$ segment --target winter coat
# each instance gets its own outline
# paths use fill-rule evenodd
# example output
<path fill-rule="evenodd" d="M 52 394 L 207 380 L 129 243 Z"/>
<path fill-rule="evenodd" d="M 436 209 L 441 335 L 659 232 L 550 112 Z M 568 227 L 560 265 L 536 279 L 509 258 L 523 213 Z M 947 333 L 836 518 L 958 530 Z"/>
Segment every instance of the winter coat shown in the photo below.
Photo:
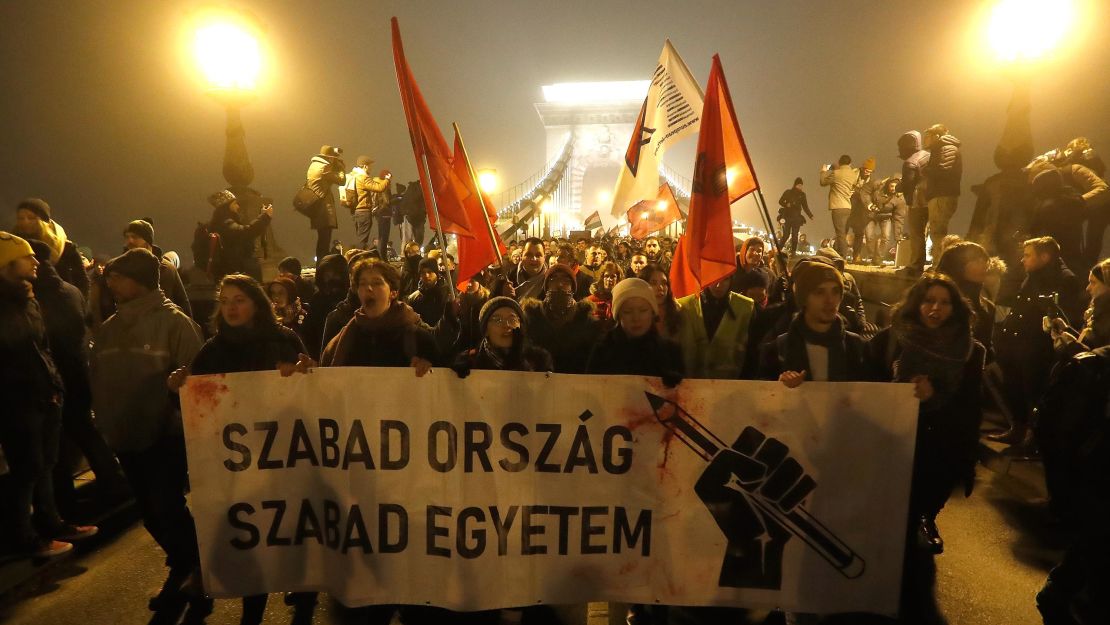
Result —
<path fill-rule="evenodd" d="M 334 310 L 339 303 L 348 297 L 349 289 L 331 290 L 324 282 L 324 276 L 341 276 L 343 285 L 349 285 L 346 261 L 340 255 L 329 255 L 318 261 L 316 273 L 316 283 L 319 290 L 309 299 L 309 313 L 306 318 L 303 337 L 309 354 L 313 359 L 318 360 L 323 347 L 327 344 L 322 341 L 325 331 L 325 324 L 329 314 Z"/>
<path fill-rule="evenodd" d="M 870 205 L 874 203 L 873 197 L 875 192 L 879 189 L 882 182 L 873 175 L 864 180 L 861 175 L 855 192 L 852 197 L 852 212 L 849 218 L 849 224 L 853 227 L 862 230 L 870 219 L 871 215 L 869 209 Z"/>
<path fill-rule="evenodd" d="M 555 373 L 573 373 L 578 374 L 584 372 L 590 351 L 600 335 L 603 326 L 593 317 L 593 306 L 587 301 L 577 301 L 568 321 L 557 327 L 551 321 L 542 300 L 528 298 L 520 302 L 525 316 L 524 323 L 526 334 L 533 344 L 548 351 L 552 356 Z"/>
<path fill-rule="evenodd" d="M 961 191 L 962 169 L 962 153 L 960 149 L 960 141 L 952 135 L 943 135 L 937 139 L 937 143 L 929 149 L 929 159 L 923 170 L 926 182 L 925 191 L 925 198 L 926 202 L 938 197 L 958 197 Z"/>
<path fill-rule="evenodd" d="M 585 299 L 594 306 L 594 318 L 600 321 L 604 322 L 613 320 L 612 305 L 612 293 L 607 293 L 603 296 L 599 296 L 597 292 L 597 281 L 591 285 L 591 294 Z"/>
<path fill-rule="evenodd" d="M 958 387 L 946 393 L 946 401 L 936 403 L 922 402 L 919 409 L 914 467 L 915 487 L 950 492 L 954 482 L 963 481 L 965 492 L 969 495 L 974 482 L 974 468 L 978 458 L 979 431 L 982 419 L 982 382 L 986 350 L 980 343 L 972 340 L 972 348 L 960 374 Z M 894 381 L 893 363 L 901 356 L 902 349 L 890 328 L 886 328 L 875 335 L 867 345 L 867 359 L 877 381 Z M 937 510 L 916 510 L 922 514 L 932 514 Z M 917 485 L 929 481 L 939 481 L 939 484 Z M 936 388 L 937 381 L 931 380 Z"/>
<path fill-rule="evenodd" d="M 860 174 L 859 170 L 848 165 L 841 165 L 827 171 L 821 172 L 819 182 L 821 186 L 829 187 L 829 209 L 850 209 L 852 205 L 851 197 L 856 190 Z"/>
<path fill-rule="evenodd" d="M 417 290 L 408 296 L 407 301 L 408 305 L 419 314 L 424 323 L 430 326 L 435 326 L 443 317 L 449 294 L 445 283 L 445 279 L 441 277 L 434 285 L 429 286 L 422 283 Z"/>
<path fill-rule="evenodd" d="M 672 387 L 678 384 L 685 375 L 685 365 L 681 348 L 677 342 L 661 337 L 654 327 L 642 337 L 630 338 L 619 325 L 604 334 L 594 346 L 587 363 L 585 372 L 589 374 L 610 375 L 636 375 L 662 378 L 665 384 Z"/>
<path fill-rule="evenodd" d="M 400 213 L 411 225 L 421 225 L 425 223 L 427 218 L 422 186 L 418 181 L 414 181 L 407 186 L 400 204 Z"/>
<path fill-rule="evenodd" d="M 1085 323 L 1078 340 L 1088 349 L 1091 350 L 1110 345 L 1110 294 L 1102 294 L 1092 300 L 1090 306 L 1084 314 Z"/>
<path fill-rule="evenodd" d="M 440 356 L 431 329 L 421 322 L 419 315 L 406 304 L 395 301 L 382 317 L 371 319 L 358 310 L 335 338 L 328 343 L 321 356 L 320 365 L 328 366 L 410 367 L 413 358 L 421 358 L 436 364 L 440 364 Z"/>
<path fill-rule="evenodd" d="M 787 332 L 763 344 L 760 352 L 757 378 L 765 380 L 778 380 L 781 374 L 787 371 L 806 371 L 806 380 L 812 380 L 813 372 L 806 347 L 808 330 L 801 312 L 794 316 Z M 843 319 L 837 319 L 829 333 L 835 342 L 829 353 L 828 382 L 851 381 L 870 381 L 874 376 L 874 368 L 867 362 L 864 341 L 858 334 L 846 330 Z"/>
<path fill-rule="evenodd" d="M 345 180 L 345 175 L 341 161 L 320 155 L 312 156 L 306 175 L 306 185 L 315 191 L 321 198 L 318 202 L 311 219 L 311 228 L 316 230 L 325 229 L 333 229 L 337 227 L 337 221 L 333 188 L 336 184 L 343 184 Z"/>
<path fill-rule="evenodd" d="M 226 208 L 215 209 L 210 224 L 210 231 L 219 235 L 221 247 L 218 266 L 216 272 L 218 277 L 234 273 L 247 273 L 254 255 L 255 240 L 264 233 L 272 218 L 262 213 L 248 224 L 243 224 L 241 213 L 235 213 Z"/>
<path fill-rule="evenodd" d="M 876 209 L 870 214 L 870 221 L 883 222 L 890 220 L 897 214 L 905 214 L 908 210 L 903 194 L 896 190 L 890 194 L 886 193 L 885 188 L 887 180 L 883 180 L 880 184 L 879 188 L 875 189 L 871 197 L 871 202 Z"/>
<path fill-rule="evenodd" d="M 21 283 L 17 284 L 0 279 L 0 404 L 4 407 L 0 414 L 0 433 L 17 424 L 13 420 L 26 418 L 59 401 L 63 392 L 63 383 L 49 349 L 47 328 L 37 301 L 29 297 Z"/>
<path fill-rule="evenodd" d="M 206 341 L 197 354 L 190 368 L 191 374 L 198 375 L 275 370 L 279 363 L 295 363 L 305 348 L 299 337 L 289 328 L 279 325 L 267 328 L 231 328 L 223 325 L 216 335 Z"/>
<path fill-rule="evenodd" d="M 697 293 L 678 299 L 680 311 L 684 318 L 682 343 L 685 357 L 684 368 L 687 376 L 694 378 L 725 379 L 739 379 L 743 370 L 747 345 L 749 328 L 754 310 L 754 300 L 737 293 L 729 292 L 726 311 L 714 335 L 709 337 L 705 327 L 701 295 Z"/>
<path fill-rule="evenodd" d="M 451 368 L 461 377 L 465 378 L 473 370 L 531 371 L 536 372 L 552 372 L 554 367 L 551 355 L 544 349 L 533 345 L 526 341 L 516 346 L 507 353 L 497 352 L 483 340 L 477 347 L 466 350 L 457 355 Z M 518 341 L 524 340 L 518 337 Z"/>
<path fill-rule="evenodd" d="M 389 180 L 376 177 L 369 175 L 364 168 L 356 168 L 351 171 L 357 200 L 355 210 L 373 210 L 376 216 L 384 205 L 388 205 L 388 197 L 383 202 L 382 193 L 389 187 Z"/>
<path fill-rule="evenodd" d="M 974 211 L 968 231 L 967 239 L 980 244 L 991 254 L 1010 253 L 1010 249 L 1014 244 L 1015 233 L 1028 232 L 1032 216 L 1033 203 L 1030 185 L 1024 173 L 1019 170 L 999 172 L 989 177 L 980 185 L 971 187 L 977 195 Z"/>
<path fill-rule="evenodd" d="M 322 347 L 327 345 L 347 324 L 361 305 L 356 293 L 350 290 L 344 299 L 333 306 L 331 311 L 326 314 L 323 326 L 323 332 L 320 344 Z"/>
<path fill-rule="evenodd" d="M 62 253 L 54 267 L 61 279 L 77 288 L 84 297 L 88 297 L 90 286 L 90 281 L 85 269 L 83 260 L 74 242 L 66 240 Z"/>
<path fill-rule="evenodd" d="M 898 191 L 902 193 L 907 204 L 912 207 L 925 207 L 924 193 L 917 194 L 918 188 L 924 181 L 923 169 L 929 163 L 930 153 L 923 149 L 921 132 L 915 131 L 910 131 L 903 134 L 898 141 L 899 156 L 903 159 L 902 171 Z"/>
<path fill-rule="evenodd" d="M 401 281 L 399 297 L 407 297 L 418 289 L 419 285 L 419 265 L 423 258 L 421 255 L 405 257 L 402 262 Z"/>
<path fill-rule="evenodd" d="M 116 451 L 135 452 L 148 449 L 163 437 L 183 435 L 180 416 L 170 396 L 166 378 L 175 370 L 191 364 L 202 345 L 201 329 L 183 312 L 159 291 L 152 291 L 133 300 L 119 305 L 115 314 L 104 322 L 96 333 L 90 361 L 96 422 L 110 447 Z"/>
<path fill-rule="evenodd" d="M 1052 340 L 1042 327 L 1042 319 L 1050 309 L 1046 300 L 1055 294 L 1060 308 L 1073 326 L 1080 322 L 1086 302 L 1086 294 L 1082 283 L 1060 258 L 1046 266 L 1028 274 L 1022 284 L 1009 313 L 997 329 L 994 340 L 1000 359 L 1005 358 L 1050 363 L 1053 356 Z"/>
<path fill-rule="evenodd" d="M 806 224 L 806 218 L 803 213 L 810 219 L 814 218 L 813 214 L 810 210 L 805 192 L 792 187 L 783 192 L 779 201 L 780 209 L 778 215 L 787 225 L 795 225 L 800 226 Z"/>
<path fill-rule="evenodd" d="M 162 259 L 160 257 L 159 276 L 159 286 L 164 295 L 187 315 L 192 317 L 192 308 L 185 288 L 177 270 L 169 260 Z"/>
<path fill-rule="evenodd" d="M 47 334 L 51 354 L 66 391 L 65 402 L 88 408 L 91 402 L 91 390 L 89 386 L 88 349 L 85 300 L 76 286 L 62 280 L 51 264 L 46 263 L 39 265 L 37 278 L 33 281 L 35 298 L 38 303 Z"/>

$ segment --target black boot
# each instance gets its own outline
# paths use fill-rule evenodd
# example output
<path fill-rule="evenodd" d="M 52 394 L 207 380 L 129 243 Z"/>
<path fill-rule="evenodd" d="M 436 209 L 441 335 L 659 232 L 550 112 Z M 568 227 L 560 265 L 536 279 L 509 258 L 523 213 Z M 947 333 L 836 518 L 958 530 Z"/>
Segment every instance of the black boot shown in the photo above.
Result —
<path fill-rule="evenodd" d="M 918 524 L 917 537 L 919 546 L 929 553 L 938 555 L 944 552 L 944 544 L 934 520 L 927 517 L 921 517 Z"/>

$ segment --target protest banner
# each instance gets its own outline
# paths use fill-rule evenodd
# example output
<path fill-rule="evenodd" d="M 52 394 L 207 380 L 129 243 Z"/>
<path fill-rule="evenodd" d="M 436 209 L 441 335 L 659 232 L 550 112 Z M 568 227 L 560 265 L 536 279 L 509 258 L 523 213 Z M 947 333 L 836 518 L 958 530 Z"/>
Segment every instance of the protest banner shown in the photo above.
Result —
<path fill-rule="evenodd" d="M 774 607 L 817 613 L 864 611 L 891 614 L 897 611 L 917 413 L 911 385 L 810 382 L 794 390 L 775 382 L 688 380 L 669 390 L 653 378 L 475 371 L 466 380 L 443 368 L 417 379 L 412 369 L 333 368 L 282 379 L 276 371 L 190 377 L 182 393 L 183 415 L 205 590 L 220 598 L 292 590 L 325 590 L 345 604 L 427 604 L 463 610 L 607 600 L 652 604 Z"/>

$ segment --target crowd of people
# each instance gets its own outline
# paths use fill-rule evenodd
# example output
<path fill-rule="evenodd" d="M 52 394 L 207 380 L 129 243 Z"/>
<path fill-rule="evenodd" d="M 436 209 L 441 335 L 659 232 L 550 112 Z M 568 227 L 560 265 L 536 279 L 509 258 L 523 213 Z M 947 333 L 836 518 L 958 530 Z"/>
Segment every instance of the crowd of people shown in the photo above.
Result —
<path fill-rule="evenodd" d="M 847 155 L 822 172 L 836 231 L 834 245 L 808 254 L 798 230 L 810 212 L 800 177 L 780 201 L 785 253 L 755 235 L 737 245 L 737 271 L 694 294 L 675 298 L 670 287 L 673 238 L 529 239 L 510 245 L 503 259 L 454 288 L 455 259 L 440 249 L 423 250 L 420 238 L 407 238 L 398 257 L 370 236 L 376 219 L 380 242 L 389 234 L 393 217 L 388 170 L 371 177 L 372 160 L 360 156 L 351 175 L 345 174 L 339 150 L 326 145 L 309 169 L 307 188 L 320 181 L 304 211 L 320 234 L 314 273 L 292 257 L 281 262 L 276 277 L 263 284 L 253 243 L 274 216 L 271 205 L 247 221 L 235 194 L 226 190 L 211 194 L 212 219 L 197 226 L 190 267 L 158 247 L 150 218 L 122 224 L 123 253 L 109 260 L 84 258 L 42 199 L 30 198 L 17 205 L 14 233 L 0 232 L 0 354 L 4 416 L 0 421 L 0 510 L 5 554 L 40 558 L 57 556 L 98 530 L 73 518 L 72 467 L 59 461 L 59 444 L 76 445 L 94 470 L 100 497 L 134 496 L 147 529 L 167 555 L 168 578 L 150 604 L 153 611 L 177 604 L 212 610 L 199 582 L 195 527 L 185 500 L 188 479 L 177 393 L 189 375 L 274 370 L 287 377 L 317 366 L 411 367 L 418 377 L 439 366 L 466 377 L 473 369 L 656 376 L 672 388 L 688 378 L 771 380 L 802 393 L 807 382 L 895 382 L 912 384 L 920 406 L 907 532 L 909 549 L 936 555 L 945 549 L 936 518 L 957 485 L 970 495 L 984 410 L 994 389 L 1011 427 L 997 435 L 1023 456 L 1043 456 L 1055 511 L 1070 530 L 1073 545 L 1036 600 L 1048 623 L 1104 623 L 1110 525 L 1091 522 L 1089 511 L 1108 507 L 1106 386 L 1076 387 L 1110 372 L 1110 260 L 1092 262 L 1091 233 L 1049 219 L 1024 220 L 1014 232 L 1029 235 L 1008 249 L 946 234 L 959 189 L 959 142 L 938 126 L 899 139 L 906 165 L 900 177 L 876 178 L 872 158 L 856 171 Z M 881 328 L 871 321 L 845 259 L 886 258 L 890 243 L 907 235 L 923 271 L 925 232 L 932 237 L 933 263 L 917 276 Z M 1059 161 L 1076 155 L 1066 150 L 1038 161 L 1027 185 L 1034 217 L 1076 197 L 1094 204 L 1075 187 L 1092 169 Z M 343 254 L 329 254 L 336 211 L 330 188 L 343 185 L 359 241 Z M 684 612 L 657 607 L 632 609 L 630 621 L 663 623 Z M 405 623 L 442 622 L 444 611 L 408 607 Z M 260 623 L 266 597 L 244 598 L 243 623 Z M 316 595 L 302 592 L 287 598 L 301 616 L 312 613 Z M 531 607 L 524 622 L 548 622 L 552 615 Z M 861 202 L 870 216 L 863 224 L 851 216 Z M 1097 230 L 1098 215 L 1088 210 L 1085 219 Z M 495 623 L 496 614 L 465 617 Z M 997 255 L 1018 254 L 1008 267 Z"/>

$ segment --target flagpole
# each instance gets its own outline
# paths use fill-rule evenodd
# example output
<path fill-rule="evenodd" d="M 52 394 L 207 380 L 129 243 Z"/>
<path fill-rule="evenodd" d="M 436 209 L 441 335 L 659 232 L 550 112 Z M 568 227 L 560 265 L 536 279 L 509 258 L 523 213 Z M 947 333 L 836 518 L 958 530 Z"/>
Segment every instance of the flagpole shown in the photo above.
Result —
<path fill-rule="evenodd" d="M 497 242 L 497 238 L 492 224 L 489 218 L 489 214 L 484 199 L 484 195 L 481 190 L 477 176 L 472 164 L 458 125 L 453 121 L 452 126 L 457 138 L 465 160 L 467 165 L 468 174 L 477 193 L 483 216 L 483 220 L 487 226 L 491 244 L 495 252 L 500 267 L 503 267 L 503 258 Z"/>
<path fill-rule="evenodd" d="M 447 274 L 448 284 L 452 285 L 452 288 L 448 289 L 451 299 L 455 300 L 455 280 L 447 258 L 447 243 L 443 229 L 434 190 L 432 186 L 426 154 L 426 150 L 422 150 L 422 165 L 425 174 L 428 178 L 433 210 L 436 222 L 436 231 L 439 239 L 442 258 L 441 261 Z"/>
<path fill-rule="evenodd" d="M 757 186 L 756 191 L 757 205 L 761 212 L 761 215 L 768 229 L 768 233 L 771 239 L 773 245 L 777 251 L 776 256 L 778 260 L 784 261 L 784 251 L 781 246 L 775 231 L 774 225 L 770 218 L 769 211 L 760 188 Z M 788 262 L 782 262 L 784 273 L 788 278 L 790 274 Z"/>

